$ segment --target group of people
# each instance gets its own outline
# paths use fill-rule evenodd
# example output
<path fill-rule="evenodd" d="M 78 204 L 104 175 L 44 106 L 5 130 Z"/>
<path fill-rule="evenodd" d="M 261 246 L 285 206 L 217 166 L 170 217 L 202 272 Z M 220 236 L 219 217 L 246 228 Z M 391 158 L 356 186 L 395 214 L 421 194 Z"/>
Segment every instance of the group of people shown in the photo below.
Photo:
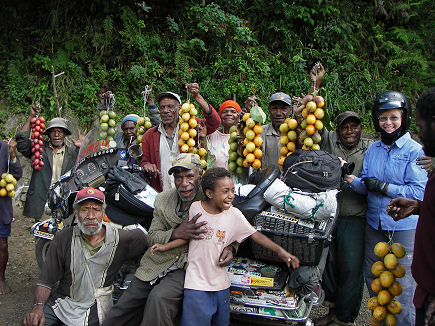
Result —
<path fill-rule="evenodd" d="M 210 154 L 215 156 L 215 166 L 203 174 L 200 160 L 193 154 L 180 154 L 178 141 L 179 113 L 182 103 L 178 94 L 171 92 L 157 93 L 158 108 L 149 100 L 149 110 L 154 114 L 153 125 L 142 137 L 142 159 L 140 163 L 154 188 L 161 193 L 156 197 L 153 221 L 147 234 L 139 230 L 119 230 L 104 222 L 105 206 L 104 194 L 93 188 L 83 189 L 77 194 L 73 209 L 77 225 L 58 234 L 51 245 L 37 285 L 33 310 L 24 317 L 24 325 L 143 325 L 171 325 L 180 318 L 182 325 L 190 325 L 200 317 L 204 324 L 229 325 L 229 280 L 222 267 L 230 263 L 239 243 L 248 237 L 276 252 L 290 266 L 297 268 L 299 260 L 257 232 L 231 204 L 234 198 L 234 183 L 228 171 L 229 128 L 238 123 L 241 114 L 257 103 L 255 98 L 248 98 L 244 109 L 235 101 L 229 100 L 222 103 L 217 111 L 202 97 L 198 83 L 187 84 L 188 90 L 203 112 L 204 119 L 196 118 L 200 127 L 197 138 L 204 138 Z M 407 273 L 401 280 L 403 292 L 398 298 L 403 308 L 398 317 L 398 325 L 423 325 L 426 313 L 432 326 L 435 322 L 434 260 L 430 253 L 434 195 L 433 176 L 428 181 L 427 170 L 432 169 L 433 144 L 429 142 L 435 131 L 435 87 L 423 94 L 417 104 L 417 123 L 424 148 L 412 139 L 408 131 L 412 114 L 411 106 L 407 98 L 399 92 L 385 92 L 375 99 L 372 111 L 373 125 L 382 137 L 377 141 L 364 137 L 361 117 L 356 112 L 346 111 L 336 117 L 336 131 L 323 131 L 321 149 L 356 165 L 352 175 L 345 175 L 338 198 L 339 214 L 322 281 L 329 307 L 328 314 L 316 320 L 316 325 L 353 325 L 359 313 L 365 280 L 371 295 L 371 267 L 376 258 L 372 249 L 378 241 L 401 242 L 408 253 L 401 261 Z M 47 123 L 44 146 L 44 167 L 32 174 L 23 215 L 38 219 L 42 216 L 49 186 L 74 165 L 83 135 L 69 145 L 64 140 L 71 133 L 64 119 L 56 118 Z M 263 127 L 263 166 L 278 165 L 281 134 L 278 127 L 295 111 L 291 96 L 283 92 L 270 95 L 268 107 L 271 123 Z M 0 172 L 8 170 L 18 179 L 22 173 L 15 149 L 27 157 L 32 156 L 29 136 L 31 119 L 39 114 L 39 106 L 31 106 L 29 116 L 21 131 L 13 139 L 0 143 Z M 7 245 L 12 217 L 11 198 L 0 198 L 0 205 L 4 208 L 0 223 L 0 295 L 10 292 L 5 280 Z M 142 255 L 142 259 L 129 288 L 112 308 L 111 300 L 112 284 L 117 270 L 129 258 Z M 119 148 L 127 149 L 136 133 L 137 115 L 128 115 L 121 122 L 121 132 L 115 137 Z M 318 89 L 324 73 L 323 66 L 317 66 L 315 72 L 314 87 Z"/>

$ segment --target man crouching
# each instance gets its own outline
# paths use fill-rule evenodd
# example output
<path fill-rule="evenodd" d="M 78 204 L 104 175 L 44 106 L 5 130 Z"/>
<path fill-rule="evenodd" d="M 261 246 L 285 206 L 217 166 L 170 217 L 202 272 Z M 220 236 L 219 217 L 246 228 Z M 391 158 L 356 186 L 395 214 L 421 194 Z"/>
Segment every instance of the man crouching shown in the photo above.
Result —
<path fill-rule="evenodd" d="M 79 191 L 73 204 L 74 214 L 77 219 L 77 225 L 65 229 L 56 235 L 50 246 L 36 286 L 33 310 L 24 317 L 24 326 L 37 325 L 100 325 L 104 319 L 106 313 L 112 305 L 113 282 L 122 264 L 127 260 L 143 254 L 147 248 L 147 239 L 145 234 L 139 229 L 129 231 L 116 229 L 112 224 L 103 222 L 106 207 L 104 193 L 91 187 Z M 52 288 L 58 282 L 58 286 L 52 292 Z"/>

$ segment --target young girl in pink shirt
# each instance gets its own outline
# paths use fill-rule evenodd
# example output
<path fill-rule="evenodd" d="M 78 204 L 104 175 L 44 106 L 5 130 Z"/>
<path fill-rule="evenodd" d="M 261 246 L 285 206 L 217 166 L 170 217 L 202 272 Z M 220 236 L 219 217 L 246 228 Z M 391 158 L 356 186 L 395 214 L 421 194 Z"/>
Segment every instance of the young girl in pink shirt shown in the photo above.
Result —
<path fill-rule="evenodd" d="M 257 243 L 275 252 L 290 267 L 299 268 L 299 259 L 288 252 L 252 227 L 239 210 L 231 205 L 234 198 L 234 184 L 229 171 L 223 168 L 216 167 L 206 171 L 202 179 L 201 185 L 207 199 L 203 201 L 194 202 L 191 206 L 189 212 L 189 219 L 197 219 L 197 223 L 203 221 L 208 223 L 201 228 L 206 230 L 201 239 L 189 241 L 188 266 L 186 272 L 184 288 L 183 310 L 181 326 L 216 325 L 220 326 L 229 325 L 230 313 L 230 281 L 225 268 L 218 266 L 218 260 L 224 248 L 234 242 L 240 243 L 249 237 Z M 164 251 L 172 249 L 186 243 L 189 240 L 177 239 L 165 244 L 154 244 L 151 249 L 152 254 L 157 251 Z"/>

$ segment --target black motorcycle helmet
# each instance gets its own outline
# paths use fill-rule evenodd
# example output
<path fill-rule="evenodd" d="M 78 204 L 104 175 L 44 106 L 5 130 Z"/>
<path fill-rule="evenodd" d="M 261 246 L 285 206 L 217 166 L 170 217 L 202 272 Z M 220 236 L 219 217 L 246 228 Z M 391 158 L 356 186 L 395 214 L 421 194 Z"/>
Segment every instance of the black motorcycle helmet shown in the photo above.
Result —
<path fill-rule="evenodd" d="M 394 109 L 402 109 L 403 113 L 402 112 L 401 133 L 402 135 L 406 133 L 409 127 L 411 118 L 411 106 L 409 100 L 402 93 L 395 91 L 387 91 L 377 96 L 374 102 L 372 109 L 372 119 L 374 127 L 377 132 L 381 132 L 378 119 L 379 117 L 380 111 Z"/>

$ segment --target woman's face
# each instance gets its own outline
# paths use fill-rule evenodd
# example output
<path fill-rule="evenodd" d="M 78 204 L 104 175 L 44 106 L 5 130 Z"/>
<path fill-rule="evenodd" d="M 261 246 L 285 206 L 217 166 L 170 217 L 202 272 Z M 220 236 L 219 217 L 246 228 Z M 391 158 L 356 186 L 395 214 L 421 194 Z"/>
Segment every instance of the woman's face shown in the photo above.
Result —
<path fill-rule="evenodd" d="M 400 128 L 402 120 L 402 111 L 399 109 L 392 109 L 390 110 L 382 111 L 379 116 L 379 125 L 381 129 L 388 133 L 391 133 Z"/>
<path fill-rule="evenodd" d="M 236 109 L 231 107 L 226 107 L 221 113 L 221 123 L 224 128 L 228 128 L 232 126 L 237 124 L 239 120 L 239 114 Z"/>

